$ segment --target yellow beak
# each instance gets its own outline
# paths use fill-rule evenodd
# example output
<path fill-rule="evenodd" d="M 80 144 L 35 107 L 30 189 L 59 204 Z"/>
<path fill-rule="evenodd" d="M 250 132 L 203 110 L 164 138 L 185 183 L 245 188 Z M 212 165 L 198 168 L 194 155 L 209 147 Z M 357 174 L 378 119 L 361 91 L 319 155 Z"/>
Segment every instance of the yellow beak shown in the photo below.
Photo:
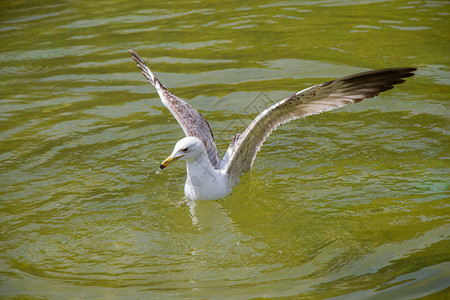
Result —
<path fill-rule="evenodd" d="M 165 168 L 170 164 L 176 161 L 183 156 L 177 156 L 179 157 L 172 158 L 172 156 L 170 156 L 167 158 L 161 163 L 160 168 L 160 169 L 164 169 Z"/>

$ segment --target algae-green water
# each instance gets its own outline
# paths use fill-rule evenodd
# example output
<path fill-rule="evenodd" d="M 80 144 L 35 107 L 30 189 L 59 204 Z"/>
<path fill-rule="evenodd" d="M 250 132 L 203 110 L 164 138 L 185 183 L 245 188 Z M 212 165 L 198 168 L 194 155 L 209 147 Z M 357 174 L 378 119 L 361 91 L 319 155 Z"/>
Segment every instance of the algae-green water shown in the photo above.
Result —
<path fill-rule="evenodd" d="M 41 1 L 4 1 L 0 10 L 0 297 L 18 299 L 242 299 L 265 298 L 288 299 L 446 299 L 449 292 L 449 107 L 450 83 L 449 52 L 449 1 L 359 1 L 337 0 L 307 1 Z M 262 109 L 306 87 L 357 72 L 380 68 L 410 66 L 419 68 L 416 75 L 394 89 L 361 103 L 293 122 L 279 128 L 265 141 L 252 169 L 226 199 L 186 203 L 184 195 L 185 166 L 181 161 L 158 173 L 159 163 L 168 156 L 184 133 L 129 57 L 129 48 L 136 50 L 171 91 L 197 108 L 211 124 L 220 154 L 224 154 L 233 134 L 241 132 Z"/>

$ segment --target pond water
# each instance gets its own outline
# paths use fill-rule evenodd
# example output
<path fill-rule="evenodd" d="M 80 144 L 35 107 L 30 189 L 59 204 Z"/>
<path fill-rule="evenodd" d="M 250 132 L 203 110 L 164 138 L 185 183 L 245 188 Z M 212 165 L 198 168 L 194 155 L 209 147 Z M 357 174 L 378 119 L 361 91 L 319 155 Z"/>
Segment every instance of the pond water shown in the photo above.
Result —
<path fill-rule="evenodd" d="M 449 234 L 449 98 L 450 92 L 449 41 L 450 1 L 404 1 L 360 0 L 282 1 L 153 1 L 146 3 L 127 1 L 14 1 L 2 3 L 0 62 L 0 216 L 0 294 L 2 298 L 77 299 L 245 299 L 263 297 L 323 299 L 384 299 L 445 298 L 449 292 L 450 273 Z M 234 134 L 242 131 L 262 109 L 308 86 L 361 71 L 396 66 L 417 66 L 417 75 L 388 93 L 342 109 L 292 122 L 276 130 L 266 141 L 258 155 L 253 170 L 242 177 L 242 182 L 229 196 L 221 200 L 186 203 L 183 192 L 185 165 L 179 162 L 159 173 L 158 164 L 169 155 L 183 132 L 129 57 L 128 49 L 135 49 L 173 93 L 187 100 L 209 120 L 222 156 Z"/>

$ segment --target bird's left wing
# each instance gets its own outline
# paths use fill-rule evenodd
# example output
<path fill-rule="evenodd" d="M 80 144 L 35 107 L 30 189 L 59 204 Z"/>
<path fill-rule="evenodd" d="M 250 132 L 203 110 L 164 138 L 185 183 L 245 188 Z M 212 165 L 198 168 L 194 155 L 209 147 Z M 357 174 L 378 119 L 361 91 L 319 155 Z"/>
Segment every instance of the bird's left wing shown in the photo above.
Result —
<path fill-rule="evenodd" d="M 207 121 L 197 110 L 187 103 L 170 92 L 168 90 L 154 75 L 150 69 L 136 52 L 130 49 L 131 56 L 141 70 L 143 75 L 147 78 L 148 82 L 155 87 L 163 103 L 170 112 L 171 112 L 182 128 L 186 136 L 193 136 L 198 138 L 202 141 L 204 145 L 212 165 L 217 169 L 220 165 L 219 155 L 214 140 L 213 134 Z"/>
<path fill-rule="evenodd" d="M 356 74 L 320 84 L 311 87 L 298 92 L 266 109 L 258 115 L 246 129 L 235 143 L 231 150 L 230 158 L 227 164 L 224 168 L 231 178 L 235 178 L 250 170 L 257 153 L 265 140 L 270 134 L 274 130 L 280 125 L 284 124 L 292 120 L 335 109 L 350 104 L 359 102 L 365 99 L 376 96 L 382 92 L 392 89 L 397 84 L 405 82 L 404 78 L 412 76 L 416 68 L 396 68 L 375 70 Z"/>

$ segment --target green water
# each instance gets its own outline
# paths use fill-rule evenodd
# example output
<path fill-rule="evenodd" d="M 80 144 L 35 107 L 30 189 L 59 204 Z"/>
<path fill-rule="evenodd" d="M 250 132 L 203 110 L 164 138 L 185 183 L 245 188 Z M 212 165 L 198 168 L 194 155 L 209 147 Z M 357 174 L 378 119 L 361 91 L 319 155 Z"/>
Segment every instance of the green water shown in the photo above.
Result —
<path fill-rule="evenodd" d="M 104 1 L 13 1 L 2 3 L 0 10 L 0 183 L 0 298 L 78 299 L 245 299 L 263 297 L 322 299 L 436 299 L 448 297 L 450 277 L 448 182 L 450 66 L 449 59 L 450 1 L 391 1 L 371 0 L 271 1 L 225 1 L 172 2 Z M 292 122 L 280 128 L 267 139 L 252 170 L 242 178 L 242 182 L 226 199 L 185 204 L 183 190 L 186 167 L 180 162 L 158 173 L 159 163 L 170 154 L 176 141 L 184 134 L 127 54 L 128 48 L 136 49 L 170 90 L 196 107 L 209 120 L 222 156 L 232 135 L 243 130 L 261 109 L 308 86 L 364 70 L 398 66 L 414 66 L 420 69 L 415 77 L 381 96 L 335 111 Z"/>

